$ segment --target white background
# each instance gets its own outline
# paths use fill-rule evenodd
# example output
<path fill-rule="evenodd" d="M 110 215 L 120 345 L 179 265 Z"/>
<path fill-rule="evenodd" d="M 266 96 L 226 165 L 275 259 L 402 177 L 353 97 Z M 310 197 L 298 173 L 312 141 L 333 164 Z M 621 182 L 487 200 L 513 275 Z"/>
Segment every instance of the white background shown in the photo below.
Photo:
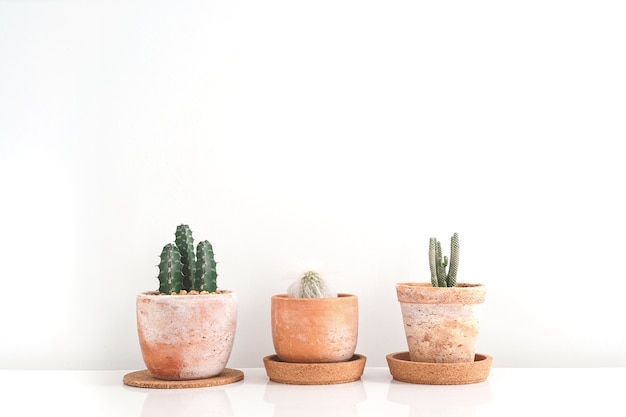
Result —
<path fill-rule="evenodd" d="M 240 299 L 239 324 L 230 367 L 261 367 L 263 356 L 273 353 L 269 320 L 270 296 L 281 292 L 307 268 L 317 268 L 339 291 L 358 294 L 360 303 L 359 353 L 368 356 L 368 366 L 385 366 L 385 354 L 407 350 L 394 285 L 404 281 L 429 281 L 427 242 L 432 235 L 445 242 L 458 231 L 462 247 L 459 280 L 488 284 L 478 351 L 494 356 L 494 367 L 626 366 L 624 239 L 624 142 L 626 129 L 626 8 L 621 1 L 393 1 L 278 1 L 203 1 L 0 1 L 0 285 L 0 368 L 143 369 L 135 331 L 134 305 L 136 293 L 157 288 L 157 258 L 163 245 L 172 240 L 176 224 L 189 223 L 197 240 L 210 239 L 216 251 L 220 287 L 235 291 Z"/>

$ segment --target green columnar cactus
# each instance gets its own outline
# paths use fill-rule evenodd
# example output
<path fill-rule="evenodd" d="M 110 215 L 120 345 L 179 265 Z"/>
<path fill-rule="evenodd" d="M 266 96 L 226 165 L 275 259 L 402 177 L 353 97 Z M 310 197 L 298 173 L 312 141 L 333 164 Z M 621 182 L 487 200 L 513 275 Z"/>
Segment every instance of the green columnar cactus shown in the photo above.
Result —
<path fill-rule="evenodd" d="M 177 226 L 175 243 L 168 243 L 163 249 L 159 266 L 159 274 L 158 278 L 160 284 L 158 292 L 162 294 L 183 294 L 191 291 L 200 292 L 217 292 L 217 279 L 216 264 L 211 244 L 206 240 L 199 243 L 197 249 L 197 258 L 194 250 L 192 233 L 188 225 L 181 224 Z"/>
<path fill-rule="evenodd" d="M 442 261 L 442 251 L 440 242 L 435 238 L 430 238 L 429 247 L 429 262 L 431 274 L 431 283 L 433 287 L 453 287 L 457 286 L 457 279 L 459 256 L 459 243 L 458 234 L 454 233 L 451 239 L 450 261 L 448 271 L 446 274 L 446 269 L 448 266 L 448 257 L 444 255 Z"/>
<path fill-rule="evenodd" d="M 198 243 L 197 250 L 197 257 L 192 289 L 192 290 L 214 292 L 217 290 L 217 281 L 216 263 L 214 259 L 214 255 L 212 245 L 206 240 Z"/>
<path fill-rule="evenodd" d="M 195 261 L 194 242 L 191 230 L 188 225 L 180 224 L 177 228 L 175 234 L 175 243 L 180 252 L 182 265 L 183 265 L 183 282 L 182 286 L 184 290 L 188 291 L 192 289 L 193 270 Z"/>
<path fill-rule="evenodd" d="M 338 296 L 330 290 L 326 281 L 319 276 L 319 274 L 313 271 L 308 271 L 298 280 L 291 285 L 288 290 L 288 296 L 295 298 L 332 298 Z"/>
<path fill-rule="evenodd" d="M 159 271 L 158 279 L 160 283 L 159 292 L 163 294 L 169 294 L 181 292 L 183 276 L 182 270 L 181 255 L 179 249 L 172 243 L 165 245 L 160 256 Z"/>

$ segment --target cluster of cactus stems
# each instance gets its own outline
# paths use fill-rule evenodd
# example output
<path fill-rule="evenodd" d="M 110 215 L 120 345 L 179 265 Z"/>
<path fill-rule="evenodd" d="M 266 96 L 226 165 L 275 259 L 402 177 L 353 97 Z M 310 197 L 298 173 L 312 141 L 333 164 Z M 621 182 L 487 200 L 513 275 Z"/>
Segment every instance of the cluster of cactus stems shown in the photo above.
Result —
<path fill-rule="evenodd" d="M 160 256 L 159 271 L 159 294 L 178 294 L 188 292 L 215 292 L 217 288 L 217 279 L 216 264 L 211 244 L 206 240 L 199 242 L 195 251 L 192 233 L 188 225 L 181 224 L 177 227 L 175 235 L 175 243 L 169 243 L 164 246 Z"/>
<path fill-rule="evenodd" d="M 313 271 L 308 271 L 298 280 L 293 283 L 288 289 L 288 296 L 294 298 L 333 298 L 337 296 L 337 294 L 333 293 L 324 279 L 317 273 Z"/>
<path fill-rule="evenodd" d="M 448 266 L 448 257 L 442 255 L 441 243 L 435 238 L 430 238 L 429 249 L 429 262 L 431 274 L 431 282 L 433 287 L 453 287 L 457 286 L 457 277 L 459 257 L 459 243 L 458 234 L 454 233 L 451 239 L 451 244 L 449 266 L 447 273 L 446 270 Z"/>

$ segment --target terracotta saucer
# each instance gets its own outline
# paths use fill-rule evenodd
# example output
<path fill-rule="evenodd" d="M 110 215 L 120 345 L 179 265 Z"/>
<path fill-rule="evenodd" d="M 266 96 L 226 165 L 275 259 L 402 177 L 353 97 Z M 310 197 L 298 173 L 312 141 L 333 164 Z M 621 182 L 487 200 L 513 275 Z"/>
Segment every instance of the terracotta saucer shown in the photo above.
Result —
<path fill-rule="evenodd" d="M 493 359 L 490 355 L 476 353 L 474 362 L 458 363 L 436 363 L 414 362 L 409 359 L 409 352 L 399 352 L 387 355 L 386 357 L 390 372 L 394 379 L 403 382 L 419 384 L 442 385 L 471 384 L 485 381 L 489 374 Z"/>
<path fill-rule="evenodd" d="M 322 385 L 346 383 L 356 381 L 360 379 L 364 370 L 366 359 L 363 355 L 355 354 L 350 360 L 342 362 L 330 363 L 292 363 L 281 361 L 276 354 L 264 357 L 263 360 L 267 375 L 271 381 L 287 384 L 302 385 Z"/>
<path fill-rule="evenodd" d="M 223 372 L 215 377 L 200 379 L 176 381 L 162 380 L 152 377 L 147 370 L 137 371 L 126 374 L 123 379 L 124 384 L 130 386 L 144 388 L 159 388 L 164 389 L 191 388 L 210 387 L 228 384 L 240 381 L 244 378 L 243 372 L 235 369 L 225 368 Z"/>

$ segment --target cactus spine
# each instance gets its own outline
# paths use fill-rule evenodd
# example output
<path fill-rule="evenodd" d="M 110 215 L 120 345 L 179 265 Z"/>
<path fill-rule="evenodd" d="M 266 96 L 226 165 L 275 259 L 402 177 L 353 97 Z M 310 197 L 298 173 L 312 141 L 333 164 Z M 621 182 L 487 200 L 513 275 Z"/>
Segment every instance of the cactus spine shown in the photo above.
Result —
<path fill-rule="evenodd" d="M 194 250 L 192 233 L 188 225 L 181 224 L 177 227 L 175 235 L 175 243 L 169 243 L 163 248 L 159 265 L 159 294 L 174 294 L 183 293 L 195 290 L 197 292 L 217 292 L 217 274 L 212 245 L 206 240 L 199 243 L 197 247 L 197 258 Z"/>
<path fill-rule="evenodd" d="M 429 247 L 429 263 L 431 274 L 431 283 L 433 287 L 453 287 L 457 286 L 457 277 L 460 248 L 459 243 L 458 234 L 454 233 L 451 239 L 451 244 L 449 266 L 447 274 L 446 269 L 448 266 L 448 256 L 442 256 L 441 243 L 435 238 L 430 238 Z"/>
<path fill-rule="evenodd" d="M 216 263 L 214 259 L 214 255 L 212 245 L 206 240 L 205 240 L 198 243 L 197 250 L 197 256 L 196 265 L 193 283 L 193 289 L 200 291 L 215 292 L 217 288 L 217 281 Z"/>
<path fill-rule="evenodd" d="M 179 249 L 174 244 L 170 243 L 164 246 L 160 258 L 158 279 L 160 283 L 159 292 L 163 294 L 169 294 L 181 292 L 183 278 L 181 256 Z"/>
<path fill-rule="evenodd" d="M 291 285 L 288 290 L 288 296 L 295 298 L 332 298 L 338 296 L 330 290 L 325 280 L 320 277 L 319 274 L 313 271 L 308 271 L 298 280 Z"/>

